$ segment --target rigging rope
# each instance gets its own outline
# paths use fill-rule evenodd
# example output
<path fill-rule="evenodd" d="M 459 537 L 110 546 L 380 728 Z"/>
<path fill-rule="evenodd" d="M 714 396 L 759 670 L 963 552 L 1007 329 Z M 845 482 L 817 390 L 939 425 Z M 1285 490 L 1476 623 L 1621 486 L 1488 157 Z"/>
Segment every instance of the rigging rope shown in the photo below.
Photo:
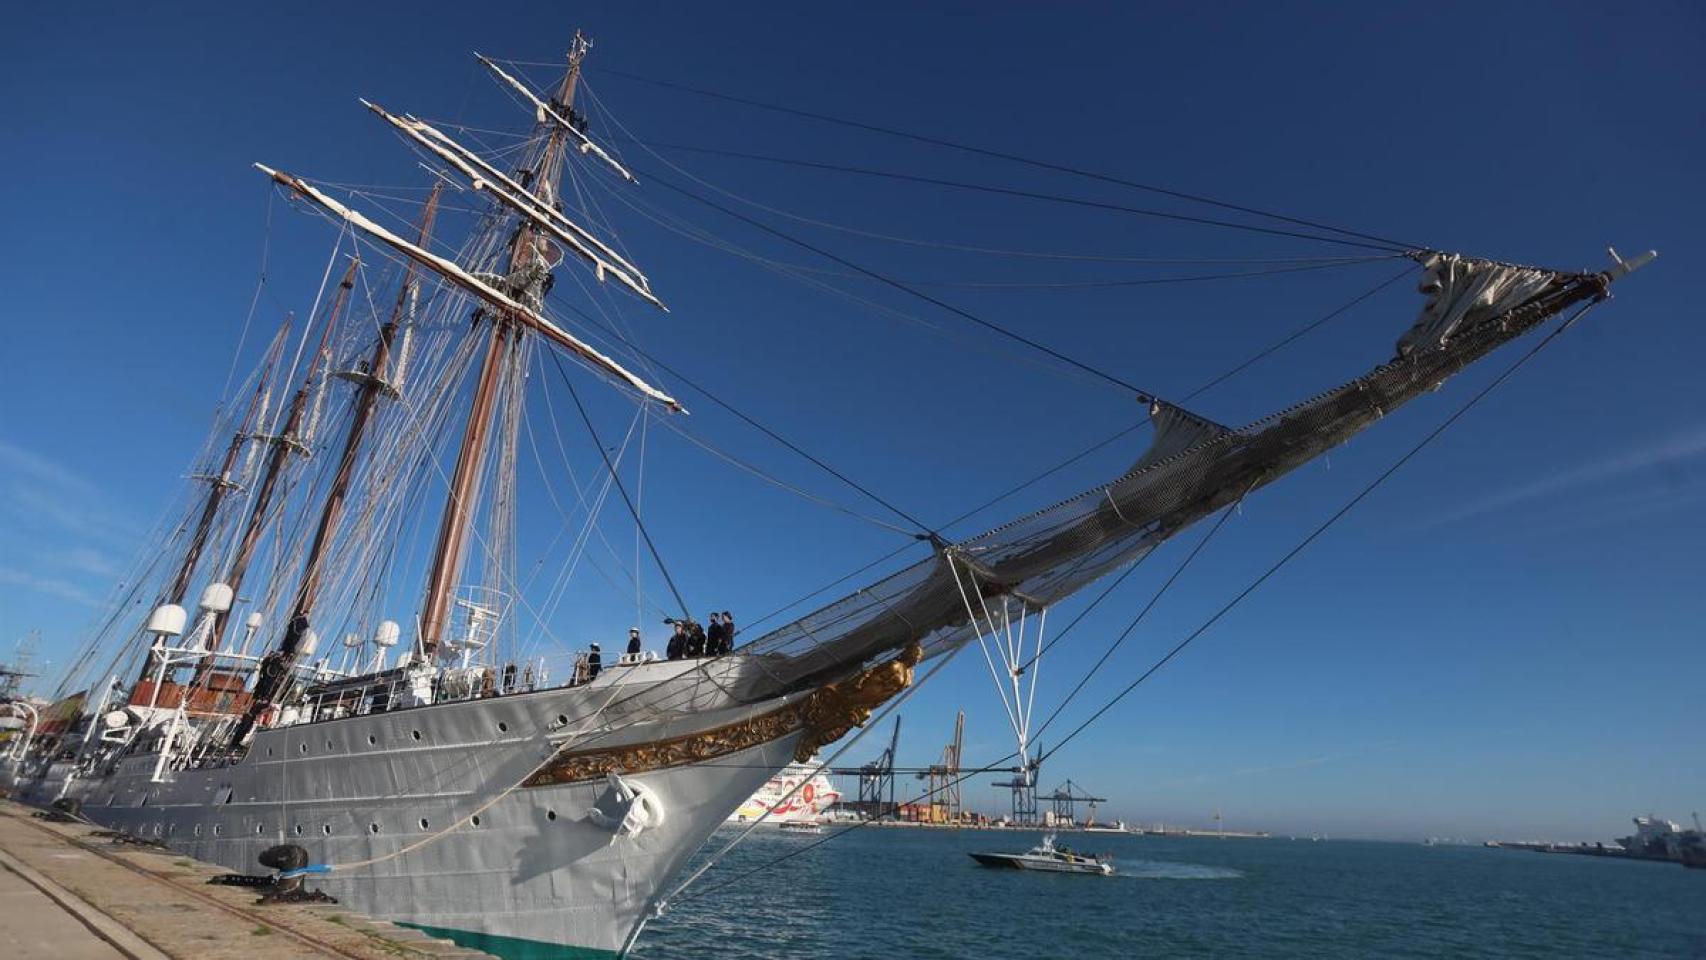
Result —
<path fill-rule="evenodd" d="M 1398 274 L 1383 281 L 1349 301 L 1286 335 L 1230 369 L 1198 386 L 1182 398 L 1185 403 L 1201 395 L 1350 310 L 1416 269 L 1414 264 Z M 1140 429 L 1145 423 L 1139 422 L 1121 429 L 1068 458 L 1002 492 L 941 525 L 939 529 L 946 530 L 1042 481 Z M 757 626 L 899 555 L 908 548 L 900 547 L 844 576 L 750 622 L 749 627 Z M 1136 569 L 1134 564 L 1123 571 L 1110 587 L 1116 586 Z M 1107 591 L 1091 605 L 1099 604 Z M 1081 613 L 1067 629 L 1083 617 Z"/>
<path fill-rule="evenodd" d="M 598 72 L 642 83 L 765 110 L 852 128 L 1021 164 L 1215 207 L 1363 239 L 1394 248 L 1412 248 L 1419 245 L 1396 241 L 1375 235 L 1191 193 L 1175 190 L 1086 169 L 898 129 L 723 93 L 610 68 L 599 68 Z"/>
<path fill-rule="evenodd" d="M 1144 682 L 1150 678 L 1347 514 L 1358 504 L 1460 419 L 1601 301 L 1597 299 L 1586 304 L 1478 392 L 1307 536 L 1140 675 L 1054 746 L 1039 757 L 1039 762 L 1058 751 Z M 693 900 L 740 882 L 815 848 L 878 821 L 865 820 L 830 834 L 681 899 Z M 1001 766 L 1019 755 L 1014 751 L 996 761 L 965 772 L 960 776 L 907 802 L 917 803 L 980 774 L 1009 769 Z"/>
<path fill-rule="evenodd" d="M 567 387 L 594 445 L 599 451 L 613 484 L 621 496 L 663 577 L 682 610 L 684 619 L 691 619 L 691 611 L 663 560 L 633 501 L 629 496 L 615 469 L 590 417 L 562 363 L 557 351 L 552 349 L 549 353 L 560 376 Z"/>
<path fill-rule="evenodd" d="M 1150 402 L 1161 398 L 1121 378 L 1058 351 L 1022 334 L 1010 330 L 874 270 L 862 266 L 669 181 L 653 171 L 646 171 L 651 181 L 749 225 L 858 272 L 865 276 L 947 311 L 1101 379 L 1137 396 L 1141 402 Z"/>
<path fill-rule="evenodd" d="M 1328 237 L 1296 231 L 1120 204 L 1028 190 L 984 184 L 850 165 L 673 143 L 640 142 L 641 146 L 763 162 L 999 195 L 1181 222 L 1393 253 L 1399 253 L 1416 248 L 1390 243 L 1373 243 Z"/>
<path fill-rule="evenodd" d="M 929 539 L 934 536 L 934 530 L 895 504 L 729 403 L 680 371 L 670 366 L 636 344 L 622 333 L 570 301 L 569 307 L 581 317 L 618 341 L 647 363 L 655 366 L 770 438 L 919 529 L 920 534 L 912 535 L 917 539 Z M 889 529 L 907 533 L 891 525 L 881 524 Z"/>

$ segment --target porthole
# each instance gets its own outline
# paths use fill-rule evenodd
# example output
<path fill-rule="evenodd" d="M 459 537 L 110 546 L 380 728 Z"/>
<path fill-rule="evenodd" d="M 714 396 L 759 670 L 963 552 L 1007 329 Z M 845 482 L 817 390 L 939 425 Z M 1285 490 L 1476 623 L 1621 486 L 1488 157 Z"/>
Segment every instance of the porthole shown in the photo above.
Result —
<path fill-rule="evenodd" d="M 265 829 L 263 823 L 257 823 L 255 829 L 255 833 L 259 835 L 263 834 Z"/>
<path fill-rule="evenodd" d="M 475 815 L 471 818 L 470 822 L 473 827 L 479 827 L 481 824 L 481 818 L 479 815 Z"/>
<path fill-rule="evenodd" d="M 367 737 L 367 741 L 370 746 L 376 745 L 377 741 L 376 736 L 370 734 Z"/>
<path fill-rule="evenodd" d="M 421 740 L 421 732 L 418 730 L 412 730 L 411 735 L 413 740 L 417 741 Z"/>
<path fill-rule="evenodd" d="M 369 828 L 371 834 L 377 834 L 381 831 L 379 826 L 376 822 L 374 823 L 370 823 Z"/>
<path fill-rule="evenodd" d="M 560 727 L 565 726 L 569 723 L 567 716 L 562 714 L 559 714 L 556 719 L 557 725 Z"/>
<path fill-rule="evenodd" d="M 303 754 L 307 754 L 308 748 L 306 742 L 304 742 L 299 744 L 299 752 Z"/>
<path fill-rule="evenodd" d="M 496 725 L 500 733 L 507 732 L 509 728 L 506 722 L 500 722 Z"/>
<path fill-rule="evenodd" d="M 326 740 L 325 743 L 326 750 L 329 752 L 333 750 L 333 742 L 330 740 Z"/>
<path fill-rule="evenodd" d="M 548 820 L 553 821 L 557 820 L 557 813 L 553 810 L 547 810 L 546 815 Z"/>
<path fill-rule="evenodd" d="M 217 836 L 221 835 L 222 831 L 222 826 L 217 824 L 213 828 L 213 834 Z"/>
<path fill-rule="evenodd" d="M 193 826 L 192 832 L 193 836 L 200 837 L 202 830 L 201 824 L 197 824 Z"/>
<path fill-rule="evenodd" d="M 331 833 L 331 829 L 329 824 L 323 824 L 322 829 L 323 835 L 329 836 Z"/>
<path fill-rule="evenodd" d="M 294 834 L 297 836 L 301 836 L 303 833 L 303 828 L 301 824 L 296 824 L 293 829 Z"/>
<path fill-rule="evenodd" d="M 423 830 L 429 829 L 429 821 L 425 818 L 421 818 L 419 821 L 420 828 Z"/>
<path fill-rule="evenodd" d="M 272 747 L 267 747 L 267 756 L 274 756 L 274 751 Z"/>

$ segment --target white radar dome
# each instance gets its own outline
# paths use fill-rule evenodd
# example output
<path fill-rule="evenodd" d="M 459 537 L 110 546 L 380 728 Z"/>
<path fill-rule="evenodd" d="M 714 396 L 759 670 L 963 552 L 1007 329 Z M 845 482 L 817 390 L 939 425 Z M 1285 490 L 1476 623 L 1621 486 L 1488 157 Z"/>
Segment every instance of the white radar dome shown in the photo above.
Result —
<path fill-rule="evenodd" d="M 113 710 L 105 713 L 102 719 L 104 725 L 109 729 L 121 729 L 129 724 L 130 718 L 127 712 L 123 710 Z"/>
<path fill-rule="evenodd" d="M 361 646 L 363 641 L 358 633 L 351 632 L 346 634 L 342 642 L 344 647 L 353 649 Z"/>
<path fill-rule="evenodd" d="M 264 624 L 264 619 L 261 613 L 257 611 L 252 613 L 245 619 L 246 627 L 252 630 L 257 630 Z"/>
<path fill-rule="evenodd" d="M 400 625 L 394 621 L 386 620 L 378 626 L 374 642 L 381 647 L 393 647 L 399 642 L 400 634 Z"/>
<path fill-rule="evenodd" d="M 208 584 L 204 589 L 199 602 L 200 609 L 206 612 L 223 613 L 231 609 L 234 596 L 231 586 L 218 582 Z"/>
<path fill-rule="evenodd" d="M 155 609 L 150 616 L 145 628 L 147 632 L 165 636 L 177 636 L 183 633 L 187 620 L 187 614 L 183 608 L 175 604 L 165 604 Z"/>

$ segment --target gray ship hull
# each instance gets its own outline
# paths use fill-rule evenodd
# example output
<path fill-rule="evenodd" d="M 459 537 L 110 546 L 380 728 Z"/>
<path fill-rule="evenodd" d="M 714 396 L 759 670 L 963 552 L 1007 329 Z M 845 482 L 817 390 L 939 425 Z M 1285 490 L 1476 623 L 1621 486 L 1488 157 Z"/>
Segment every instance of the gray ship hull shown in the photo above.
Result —
<path fill-rule="evenodd" d="M 664 663 L 579 686 L 260 730 L 245 758 L 228 766 L 183 769 L 155 780 L 156 753 L 122 758 L 111 772 L 78 778 L 64 762 L 24 788 L 24 798 L 44 803 L 75 796 L 89 820 L 239 872 L 260 872 L 256 858 L 266 847 L 292 842 L 334 870 L 309 882 L 363 914 L 431 929 L 474 945 L 514 942 L 602 951 L 619 951 L 690 857 L 736 807 L 792 758 L 800 730 L 722 753 L 712 760 L 623 775 L 651 795 L 654 822 L 631 836 L 614 830 L 593 813 L 610 784 L 603 778 L 560 784 L 520 785 L 565 743 L 645 744 L 722 729 L 788 706 L 786 697 L 743 706 L 729 702 L 721 684 L 695 684 L 693 709 L 646 721 L 629 710 L 600 711 L 636 699 L 629 691 L 657 686 Z M 585 734 L 587 716 L 605 720 Z"/>

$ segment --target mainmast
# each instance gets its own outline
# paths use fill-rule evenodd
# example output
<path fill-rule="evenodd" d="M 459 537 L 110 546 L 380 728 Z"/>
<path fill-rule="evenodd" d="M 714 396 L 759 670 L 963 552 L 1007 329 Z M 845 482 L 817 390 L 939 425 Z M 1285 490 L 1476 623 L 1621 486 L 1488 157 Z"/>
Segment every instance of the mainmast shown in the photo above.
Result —
<path fill-rule="evenodd" d="M 481 309 L 478 314 L 491 323 L 488 341 L 435 546 L 420 621 L 420 653 L 431 658 L 443 640 L 453 596 L 464 559 L 480 485 L 481 471 L 492 427 L 492 417 L 499 388 L 515 355 L 522 331 L 505 313 Z M 552 266 L 545 255 L 549 244 L 537 231 L 532 220 L 523 217 L 510 244 L 504 291 L 537 311 L 541 306 Z M 522 185 L 535 188 L 535 194 L 545 208 L 554 208 L 567 133 L 564 125 L 549 122 L 546 143 L 533 170 L 522 172 Z M 577 30 L 568 57 L 568 67 L 553 106 L 570 117 L 582 61 L 591 44 Z"/>
<path fill-rule="evenodd" d="M 352 260 L 338 286 L 308 372 L 293 398 L 281 430 L 275 435 L 258 438 L 268 441 L 270 448 L 251 505 L 247 523 L 225 581 L 233 596 L 237 595 L 265 526 L 276 488 L 291 455 L 308 453 L 308 441 L 301 436 L 309 398 L 318 376 L 317 371 L 333 330 L 350 296 L 359 260 Z M 220 614 L 207 643 L 208 651 L 217 650 L 230 617 L 230 611 Z"/>
<path fill-rule="evenodd" d="M 337 467 L 325 498 L 286 629 L 279 646 L 264 657 L 250 707 L 234 731 L 232 743 L 240 743 L 263 712 L 277 703 L 287 688 L 302 647 L 320 591 L 327 552 L 342 520 L 358 453 L 381 396 L 397 396 L 401 387 L 390 370 L 394 344 L 418 285 L 417 266 L 410 260 L 392 312 L 379 331 L 378 339 L 366 365 L 340 375 L 356 383 L 352 416 Z M 427 200 L 420 221 L 417 244 L 424 247 L 430 238 L 442 187 L 435 185 Z"/>

